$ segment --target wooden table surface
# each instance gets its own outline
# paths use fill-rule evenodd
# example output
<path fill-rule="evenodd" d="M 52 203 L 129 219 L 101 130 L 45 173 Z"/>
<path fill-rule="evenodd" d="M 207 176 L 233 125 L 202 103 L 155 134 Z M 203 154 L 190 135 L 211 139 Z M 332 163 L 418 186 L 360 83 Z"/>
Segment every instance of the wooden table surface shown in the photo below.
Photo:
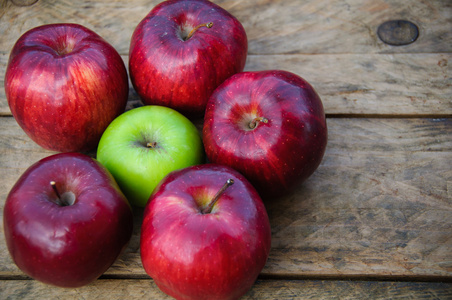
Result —
<path fill-rule="evenodd" d="M 234 15 L 243 23 L 249 39 L 249 54 L 245 70 L 283 69 L 296 73 L 310 82 L 323 100 L 329 132 L 328 146 L 322 163 L 315 173 L 291 194 L 267 206 L 272 228 L 272 247 L 269 259 L 258 280 L 243 299 L 356 299 L 373 298 L 452 299 L 452 16 L 451 0 L 414 1 L 378 0 L 214 0 Z M 130 39 L 135 26 L 160 1 L 148 0 L 40 0 L 30 6 L 17 6 L 12 1 L 0 0 L 0 209 L 2 218 L 5 199 L 14 182 L 34 162 L 53 153 L 40 148 L 25 135 L 11 115 L 4 93 L 4 73 L 11 48 L 20 35 L 33 27 L 47 23 L 70 22 L 82 24 L 101 35 L 117 49 L 127 64 Z M 97 282 L 78 289 L 65 289 L 47 286 L 25 276 L 13 263 L 7 251 L 3 233 L 0 237 L 0 299 L 168 299 L 144 272 L 139 255 L 139 235 L 142 210 L 135 208 L 135 231 L 129 246 L 113 266 Z M 419 37 L 413 44 L 392 47 L 380 40 L 377 31 L 380 24 L 393 18 L 412 21 L 419 29 Z M 141 103 L 131 86 L 129 108 Z"/>

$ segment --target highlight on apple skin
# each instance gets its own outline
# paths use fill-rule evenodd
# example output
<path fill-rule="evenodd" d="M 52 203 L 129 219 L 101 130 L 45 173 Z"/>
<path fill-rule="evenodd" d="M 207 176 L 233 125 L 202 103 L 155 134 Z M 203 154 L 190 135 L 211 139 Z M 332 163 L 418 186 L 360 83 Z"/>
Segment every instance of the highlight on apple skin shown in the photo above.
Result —
<path fill-rule="evenodd" d="M 94 159 L 86 155 L 77 153 L 59 153 L 45 158 L 30 166 L 21 176 L 8 194 L 3 213 L 4 231 L 7 247 L 14 262 L 24 273 L 37 280 L 49 284 L 62 287 L 81 287 L 94 281 L 112 265 L 127 246 L 132 235 L 133 223 L 133 213 L 130 205 L 111 175 L 103 166 Z"/>
<path fill-rule="evenodd" d="M 6 97 L 13 116 L 20 126 L 31 139 L 43 148 L 61 152 L 87 152 L 95 148 L 103 132 L 110 122 L 125 110 L 129 92 L 128 75 L 123 60 L 116 50 L 100 36 L 86 27 L 76 24 L 61 23 L 44 25 L 32 29 L 23 34 L 16 42 L 10 54 L 5 77 L 5 87 Z"/>
<path fill-rule="evenodd" d="M 140 244 L 141 257 L 144 268 L 163 292 L 177 299 L 239 299 L 251 288 L 267 261 L 271 245 L 271 233 L 269 219 L 264 205 L 259 195 L 251 184 L 238 172 L 228 167 L 212 164 L 203 164 L 172 172 L 163 179 L 152 195 L 144 211 Z"/>
<path fill-rule="evenodd" d="M 208 102 L 203 125 L 203 141 L 206 153 L 210 162 L 229 166 L 241 172 L 256 188 L 265 199 L 273 199 L 285 194 L 312 175 L 321 162 L 327 145 L 327 127 L 323 105 L 320 98 L 310 84 L 298 75 L 282 70 L 267 70 L 252 72 L 244 72 L 233 75 L 215 90 Z"/>
<path fill-rule="evenodd" d="M 118 117 L 107 127 L 101 138 L 97 151 L 97 159 L 112 173 L 125 195 L 132 205 L 140 207 L 145 206 L 152 192 L 157 185 L 169 172 L 190 166 L 204 163 L 205 155 L 200 132 L 190 120 L 175 110 L 164 106 L 148 105 L 129 110 Z"/>
<path fill-rule="evenodd" d="M 170 0 L 162 2 L 153 8 L 149 13 L 136 27 L 131 40 L 130 49 L 129 70 L 132 83 L 136 91 L 145 104 L 169 106 L 192 119 L 203 115 L 207 101 L 214 89 L 225 80 L 235 73 L 243 71 L 247 57 L 248 45 L 246 33 L 241 23 L 231 14 L 216 4 L 206 0 Z"/>

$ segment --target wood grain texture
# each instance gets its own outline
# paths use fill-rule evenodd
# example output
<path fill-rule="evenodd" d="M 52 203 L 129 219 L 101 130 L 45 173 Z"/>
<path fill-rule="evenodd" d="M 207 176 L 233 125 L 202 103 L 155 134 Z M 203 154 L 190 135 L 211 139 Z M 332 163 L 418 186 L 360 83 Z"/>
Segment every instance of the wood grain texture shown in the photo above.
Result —
<path fill-rule="evenodd" d="M 266 203 L 272 228 L 272 248 L 268 262 L 263 271 L 262 276 L 319 277 L 352 278 L 386 278 L 390 276 L 401 276 L 419 278 L 437 277 L 452 278 L 452 171 L 449 164 L 452 159 L 452 119 L 328 119 L 329 141 L 323 162 L 310 179 L 295 190 L 292 194 L 273 202 Z M 0 121 L 0 167 L 4 174 L 0 182 L 0 213 L 8 192 L 21 173 L 35 161 L 53 153 L 42 149 L 29 140 L 11 117 L 2 117 Z M 107 275 L 118 277 L 142 277 L 146 275 L 142 267 L 139 252 L 139 238 L 142 210 L 135 209 L 135 231 L 127 250 L 108 271 Z M 9 258 L 3 235 L 0 239 L 0 275 L 22 275 Z"/>
<path fill-rule="evenodd" d="M 452 116 L 452 69 L 448 63 L 452 58 L 450 54 L 334 54 L 330 55 L 300 55 L 250 56 L 246 65 L 246 70 L 255 71 L 270 69 L 281 69 L 293 72 L 304 78 L 313 85 L 323 102 L 326 113 L 335 115 L 386 116 L 428 115 L 447 116 Z"/>
<path fill-rule="evenodd" d="M 450 52 L 451 32 L 444 27 L 444 23 L 451 23 L 452 4 L 446 0 L 442 1 L 411 1 L 410 5 L 396 0 L 357 1 L 335 1 L 323 0 L 314 2 L 310 1 L 301 2 L 296 0 L 274 2 L 262 0 L 257 4 L 253 2 L 242 2 L 243 7 L 237 12 L 239 20 L 244 20 L 247 31 L 252 37 L 250 44 L 250 52 L 254 54 L 338 53 L 431 52 Z M 386 45 L 378 38 L 376 33 L 379 25 L 385 21 L 401 18 L 413 21 L 420 29 L 420 38 L 414 43 L 401 48 Z M 247 13 L 255 7 L 259 9 L 253 14 Z"/>
<path fill-rule="evenodd" d="M 430 116 L 435 115 L 452 116 L 452 86 L 451 57 L 452 33 L 445 24 L 452 24 L 452 4 L 448 1 L 414 1 L 408 6 L 396 1 L 326 1 L 270 1 L 266 0 L 250 1 L 225 0 L 215 2 L 235 15 L 243 23 L 249 39 L 249 56 L 245 70 L 252 71 L 271 69 L 281 69 L 291 71 L 307 79 L 316 89 L 323 100 L 326 113 L 334 115 L 399 116 Z M 18 7 L 9 2 L 5 4 L 0 17 L 0 115 L 10 115 L 4 91 L 4 75 L 10 50 L 15 42 L 25 31 L 43 24 L 58 22 L 75 22 L 84 25 L 100 34 L 122 54 L 126 65 L 130 38 L 135 27 L 141 20 L 159 1 L 134 0 L 131 6 L 128 1 L 50 1 L 39 1 L 30 7 Z M 376 36 L 376 29 L 380 23 L 388 19 L 404 17 L 420 25 L 421 37 L 413 44 L 402 47 L 384 45 Z M 130 84 L 131 107 L 140 99 Z"/>
<path fill-rule="evenodd" d="M 353 116 L 452 116 L 452 62 L 452 54 L 334 54 L 326 55 L 249 55 L 244 71 L 255 71 L 273 69 L 287 70 L 297 74 L 310 82 L 322 98 L 326 114 Z M 11 115 L 7 102 L 4 89 L 4 76 L 9 55 L 0 55 L 0 115 Z M 129 109 L 141 103 L 140 99 L 130 83 L 129 102 Z M 122 56 L 127 66 L 129 56 Z"/>
<path fill-rule="evenodd" d="M 410 5 L 396 0 L 341 0 L 337 1 L 321 0 L 300 1 L 296 0 L 261 0 L 251 1 L 229 0 L 213 0 L 240 20 L 247 33 L 249 41 L 249 53 L 254 54 L 370 53 L 393 52 L 429 53 L 450 52 L 452 48 L 452 33 L 447 25 L 452 23 L 452 3 L 447 0 L 425 1 L 411 1 Z M 127 54 L 132 33 L 136 26 L 159 1 L 134 0 L 131 4 L 128 0 L 103 1 L 84 0 L 80 1 L 58 0 L 46 0 L 27 7 L 20 7 L 13 5 L 10 0 L 0 12 L 0 53 L 9 52 L 17 38 L 26 31 L 36 26 L 49 23 L 66 22 L 79 23 L 97 32 L 108 41 L 122 54 Z M 415 43 L 402 47 L 389 46 L 379 40 L 376 33 L 379 25 L 385 21 L 402 18 L 413 22 L 419 27 L 420 37 Z"/>
<path fill-rule="evenodd" d="M 264 280 L 258 280 L 251 289 L 242 299 L 249 300 L 278 299 L 278 300 L 293 299 L 396 299 L 450 299 L 452 295 L 452 284 L 448 283 L 388 282 L 335 281 L 302 281 L 292 280 L 288 281 Z M 152 280 L 114 280 L 100 279 L 90 285 L 75 289 L 65 289 L 48 286 L 32 280 L 26 280 L 4 281 L 0 283 L 0 292 L 5 299 L 19 299 L 23 300 L 30 299 L 36 300 L 45 299 L 89 299 L 105 299 L 108 290 L 108 299 L 114 300 L 119 299 L 174 299 L 161 292 Z"/>
<path fill-rule="evenodd" d="M 329 141 L 323 162 L 309 180 L 281 199 L 266 203 L 272 228 L 272 246 L 269 259 L 257 282 L 243 299 L 452 299 L 452 78 L 451 60 L 452 50 L 452 4 L 451 0 L 415 1 L 405 2 L 398 0 L 254 0 L 212 0 L 238 17 L 247 32 L 249 43 L 246 71 L 280 69 L 294 72 L 310 82 L 321 97 L 328 117 Z M 0 211 L 0 232 L 3 231 L 3 208 L 8 192 L 19 177 L 31 164 L 54 153 L 40 148 L 29 139 L 13 119 L 6 101 L 3 81 L 10 50 L 21 34 L 34 27 L 48 23 L 67 22 L 79 23 L 97 32 L 116 48 L 127 66 L 130 38 L 135 27 L 160 0 L 79 0 L 39 0 L 33 6 L 19 7 L 9 0 L 0 0 Z M 7 252 L 4 235 L 0 233 L 0 299 L 168 299 L 143 270 L 139 253 L 139 238 L 143 209 L 134 208 L 134 233 L 126 250 L 106 273 L 94 283 L 79 289 L 62 289 L 48 286 L 30 279 L 15 266 Z M 420 35 L 416 42 L 405 46 L 388 46 L 377 37 L 377 26 L 390 19 L 404 19 L 418 25 Z M 137 94 L 130 85 L 128 109 L 142 105 Z M 195 123 L 200 130 L 203 121 L 199 120 Z"/>
<path fill-rule="evenodd" d="M 279 203 L 272 203 L 268 208 L 273 227 L 272 246 L 277 254 L 272 256 L 267 265 L 267 271 L 285 269 L 288 274 L 302 273 L 347 275 L 369 274 L 414 276 L 432 274 L 452 276 L 452 260 L 452 192 L 451 188 L 452 172 L 450 168 L 452 143 L 451 138 L 452 120 L 405 120 L 365 119 L 353 120 L 329 119 L 329 144 L 322 166 L 295 194 Z"/>

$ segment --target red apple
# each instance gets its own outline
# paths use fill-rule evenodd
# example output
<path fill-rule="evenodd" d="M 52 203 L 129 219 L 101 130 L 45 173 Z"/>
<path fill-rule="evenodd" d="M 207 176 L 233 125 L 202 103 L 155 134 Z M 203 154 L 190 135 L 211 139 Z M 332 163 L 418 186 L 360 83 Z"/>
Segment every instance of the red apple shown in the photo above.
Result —
<path fill-rule="evenodd" d="M 5 76 L 5 88 L 7 100 L 12 113 L 18 123 L 31 139 L 44 148 L 61 152 L 78 151 L 88 151 L 95 148 L 104 130 L 113 119 L 124 111 L 128 96 L 128 78 L 124 62 L 115 49 L 97 34 L 81 25 L 71 24 L 51 24 L 37 27 L 25 33 L 18 39 L 11 52 Z"/>
<path fill-rule="evenodd" d="M 136 28 L 131 39 L 129 67 L 130 76 L 135 89 L 145 104 L 153 104 L 171 107 L 190 117 L 200 116 L 204 114 L 206 104 L 210 95 L 216 87 L 233 74 L 243 71 L 247 54 L 247 38 L 244 28 L 236 18 L 219 6 L 206 0 L 168 0 L 157 5 L 139 24 Z"/>
<path fill-rule="evenodd" d="M 64 287 L 79 287 L 94 281 L 110 267 L 126 246 L 131 238 L 133 223 L 133 217 L 131 207 L 108 171 L 95 160 L 86 155 L 74 153 L 65 153 L 50 156 L 39 161 L 26 170 L 13 187 L 8 196 L 4 208 L 4 232 L 8 249 L 14 261 L 21 270 L 33 278 L 48 284 Z"/>
<path fill-rule="evenodd" d="M 142 263 L 146 271 L 162 291 L 177 299 L 238 299 L 250 289 L 267 261 L 271 244 L 271 236 L 269 220 L 263 203 L 257 192 L 243 176 L 231 168 L 210 164 L 204 164 L 172 172 L 164 179 L 151 197 L 145 209 L 140 242 Z"/>
<path fill-rule="evenodd" d="M 323 106 L 320 98 L 310 84 L 300 77 L 290 72 L 277 70 L 254 72 L 244 72 L 231 77 L 215 90 L 207 105 L 203 130 L 203 140 L 207 156 L 210 162 L 229 166 L 241 172 L 256 188 L 264 198 L 273 198 L 286 193 L 297 184 L 308 178 L 318 167 L 323 157 L 327 143 L 327 126 Z"/>

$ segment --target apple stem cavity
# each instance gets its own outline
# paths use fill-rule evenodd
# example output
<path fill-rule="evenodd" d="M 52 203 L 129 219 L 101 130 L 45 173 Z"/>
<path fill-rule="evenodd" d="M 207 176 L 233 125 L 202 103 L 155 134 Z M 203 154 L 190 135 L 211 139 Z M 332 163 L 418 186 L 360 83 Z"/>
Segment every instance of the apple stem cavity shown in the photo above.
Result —
<path fill-rule="evenodd" d="M 216 194 L 210 202 L 208 206 L 204 208 L 201 212 L 203 214 L 210 214 L 213 208 L 213 207 L 220 197 L 226 190 L 229 187 L 233 184 L 234 184 L 234 180 L 232 179 L 228 179 L 222 187 Z"/>
<path fill-rule="evenodd" d="M 213 26 L 213 22 L 211 22 L 207 23 L 201 24 L 192 29 L 185 39 L 186 40 L 190 39 L 193 35 L 199 28 L 204 27 L 211 28 Z"/>
<path fill-rule="evenodd" d="M 54 181 L 50 181 L 50 185 L 51 185 L 53 190 L 57 197 L 56 205 L 57 204 L 60 206 L 70 206 L 74 204 L 75 202 L 75 198 L 76 198 L 74 193 L 70 191 L 60 194 L 56 186 L 56 182 Z"/>
<path fill-rule="evenodd" d="M 255 118 L 251 121 L 250 121 L 248 125 L 250 129 L 255 129 L 260 122 L 264 123 L 268 123 L 268 119 L 264 117 L 257 117 Z"/>
<path fill-rule="evenodd" d="M 59 44 L 55 45 L 55 50 L 58 55 L 61 56 L 67 55 L 73 51 L 76 43 L 74 39 L 68 38 L 69 39 L 60 42 Z"/>

